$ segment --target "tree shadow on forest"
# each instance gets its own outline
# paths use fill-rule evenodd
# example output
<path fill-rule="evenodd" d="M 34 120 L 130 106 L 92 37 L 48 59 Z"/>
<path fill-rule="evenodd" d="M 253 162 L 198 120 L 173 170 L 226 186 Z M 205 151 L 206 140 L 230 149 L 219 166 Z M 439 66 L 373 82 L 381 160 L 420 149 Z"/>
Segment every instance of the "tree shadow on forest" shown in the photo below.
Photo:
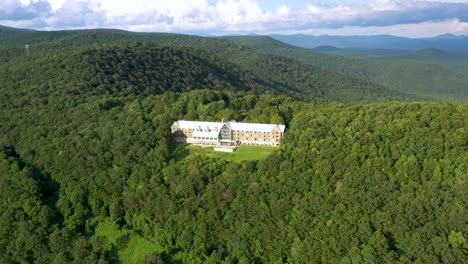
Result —
<path fill-rule="evenodd" d="M 34 180 L 37 184 L 38 188 L 39 197 L 43 204 L 50 208 L 52 215 L 49 224 L 57 224 L 61 229 L 63 226 L 64 218 L 61 212 L 57 207 L 57 203 L 59 199 L 60 195 L 60 186 L 58 182 L 53 179 L 50 175 L 34 165 L 34 164 L 28 162 L 21 157 L 19 155 L 13 147 L 6 147 L 1 150 L 7 158 L 11 158 L 15 160 L 18 164 L 20 169 L 22 170 L 26 168 L 30 170 L 31 174 L 29 174 L 30 178 Z M 34 151 L 29 151 L 27 155 L 35 155 Z"/>
<path fill-rule="evenodd" d="M 189 144 L 172 142 L 170 145 L 171 153 L 171 158 L 175 161 L 177 162 L 182 160 L 189 156 L 190 155 L 190 151 L 186 148 L 190 145 Z"/>

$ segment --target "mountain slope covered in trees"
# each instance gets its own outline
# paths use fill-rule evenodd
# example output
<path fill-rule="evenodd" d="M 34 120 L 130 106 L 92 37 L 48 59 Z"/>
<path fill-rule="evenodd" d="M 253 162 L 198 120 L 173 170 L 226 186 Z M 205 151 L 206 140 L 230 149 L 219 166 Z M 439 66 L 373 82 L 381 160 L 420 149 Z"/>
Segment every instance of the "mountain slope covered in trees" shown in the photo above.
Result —
<path fill-rule="evenodd" d="M 375 49 L 358 48 L 354 49 L 342 49 L 331 46 L 321 46 L 323 47 L 313 48 L 314 51 L 354 58 L 369 59 L 367 58 L 387 60 L 409 60 L 427 62 L 441 65 L 446 67 L 453 71 L 468 75 L 468 52 L 456 52 L 446 51 L 439 49 L 432 48 L 415 51 L 399 50 Z"/>
<path fill-rule="evenodd" d="M 251 47 L 266 53 L 270 53 L 294 59 L 309 64 L 359 79 L 378 84 L 390 89 L 422 96 L 425 95 L 441 100 L 460 100 L 464 102 L 468 101 L 468 76 L 451 69 L 445 66 L 434 63 L 434 61 L 418 60 L 402 57 L 375 58 L 371 57 L 363 58 L 358 58 L 350 56 L 343 56 L 316 52 L 302 48 L 296 47 L 280 42 L 269 37 L 259 36 L 236 36 L 222 38 L 233 42 Z"/>
<path fill-rule="evenodd" d="M 310 49 L 322 46 L 334 46 L 340 48 L 356 48 L 379 49 L 419 50 L 431 48 L 436 48 L 451 51 L 468 51 L 468 36 L 462 35 L 458 36 L 450 34 L 440 35 L 435 37 L 425 38 L 409 38 L 387 35 L 363 36 L 328 36 L 326 35 L 318 36 L 299 34 L 294 35 L 271 35 L 271 37 L 286 43 Z"/>
<path fill-rule="evenodd" d="M 123 69 L 124 65 L 113 65 L 123 59 L 131 56 L 124 52 L 108 51 L 128 44 L 134 41 L 143 42 L 147 45 L 134 46 L 134 49 L 145 49 L 150 45 L 168 46 L 174 49 L 190 49 L 189 53 L 196 54 L 197 58 L 180 59 L 179 63 L 186 64 L 194 60 L 209 65 L 217 65 L 210 70 L 212 75 L 228 75 L 232 72 L 236 72 L 237 77 L 232 76 L 223 78 L 248 78 L 251 83 L 255 82 L 259 86 L 263 86 L 262 90 L 280 91 L 286 94 L 295 94 L 296 98 L 310 101 L 367 102 L 417 99 L 422 97 L 412 96 L 402 92 L 393 91 L 371 83 L 325 70 L 299 61 L 280 56 L 265 54 L 250 48 L 220 40 L 189 36 L 169 34 L 140 34 L 121 31 L 91 31 L 33 32 L 22 36 L 19 40 L 11 41 L 14 45 L 0 52 L 0 60 L 7 61 L 14 58 L 11 63 L 19 71 L 33 67 L 38 60 L 43 64 L 60 57 L 51 64 L 53 68 L 60 63 L 75 67 L 83 67 L 82 71 L 89 75 L 82 78 L 87 82 L 100 77 L 108 78 L 107 74 L 94 76 L 87 65 L 82 64 L 81 57 L 88 58 L 93 57 L 86 54 L 94 51 L 82 51 L 86 49 L 107 50 L 108 55 L 102 55 L 106 52 L 97 51 L 95 60 L 104 59 L 98 63 L 98 69 L 120 67 L 122 73 L 135 71 L 149 82 L 141 83 L 139 89 L 146 89 L 162 78 L 156 74 L 143 74 L 144 70 L 134 68 Z M 146 53 L 135 56 L 140 59 L 138 64 L 151 66 L 151 59 L 155 54 Z M 21 42 L 31 43 L 30 57 L 27 57 Z M 236 82 L 235 89 L 246 90 L 242 83 Z M 192 73 L 189 68 L 178 71 Z M 205 78 L 200 77 L 197 81 L 206 82 Z M 177 64 L 169 63 L 170 67 L 177 67 Z M 211 89 L 210 84 L 201 88 Z M 192 85 L 190 82 L 180 86 Z M 45 67 L 38 67 L 37 70 L 41 70 Z M 78 58 L 78 62 L 70 61 Z M 229 70 L 223 70 L 224 65 Z M 173 72 L 172 69 L 165 72 Z M 180 87 L 172 89 L 184 89 Z"/>
<path fill-rule="evenodd" d="M 427 49 L 416 52 L 401 54 L 400 55 L 388 56 L 382 57 L 385 59 L 402 59 L 411 60 L 426 61 L 440 64 L 444 65 L 457 72 L 459 72 L 468 76 L 468 52 L 447 52 L 442 50 L 436 49 Z"/>
<path fill-rule="evenodd" d="M 3 40 L 11 37 L 16 36 L 23 33 L 28 33 L 32 32 L 32 30 L 22 29 L 13 28 L 0 25 L 0 39 Z"/>
<path fill-rule="evenodd" d="M 0 69 L 0 74 L 3 81 L 3 86 L 9 90 L 18 90 L 31 87 L 36 87 L 44 92 L 57 93 L 68 93 L 100 95 L 104 94 L 123 95 L 139 95 L 144 96 L 158 94 L 168 91 L 178 92 L 202 89 L 261 92 L 272 91 L 284 88 L 265 83 L 259 80 L 255 79 L 254 75 L 247 73 L 235 65 L 227 63 L 207 53 L 186 48 L 174 48 L 144 44 L 122 44 L 94 48 L 70 49 L 52 49 L 36 50 L 30 55 L 22 55 L 7 62 Z M 282 92 L 287 93 L 285 88 Z"/>
<path fill-rule="evenodd" d="M 180 94 L 166 93 L 139 99 L 132 96 L 118 97 L 95 97 L 77 104 L 73 95 L 49 98 L 48 105 L 23 105 L 26 95 L 10 98 L 8 104 L 2 99 L 2 115 L 10 117 L 0 125 L 0 144 L 3 148 L 2 175 L 2 207 L 1 240 L 2 262 L 25 261 L 47 262 L 112 261 L 120 258 L 112 238 L 93 231 L 110 221 L 123 230 L 132 230 L 161 249 L 141 257 L 150 263 L 155 259 L 168 262 L 275 262 L 328 263 L 362 261 L 385 263 L 414 261 L 429 262 L 466 262 L 466 181 L 468 158 L 466 154 L 466 106 L 427 104 L 386 104 L 350 106 L 336 104 L 310 105 L 282 97 L 249 95 L 201 90 Z M 235 163 L 200 155 L 189 156 L 181 160 L 174 158 L 169 126 L 176 119 L 217 120 L 222 116 L 257 122 L 270 122 L 275 115 L 283 118 L 290 128 L 281 148 L 262 161 Z M 118 245 L 125 250 L 124 236 Z"/>
<path fill-rule="evenodd" d="M 466 179 L 468 175 L 467 134 L 468 107 L 462 104 L 419 102 L 386 102 L 362 104 L 357 102 L 394 100 L 399 97 L 381 97 L 372 92 L 375 86 L 329 73 L 285 57 L 265 55 L 250 48 L 225 41 L 186 36 L 158 34 L 137 34 L 108 30 L 94 31 L 35 33 L 30 55 L 25 54 L 21 41 L 31 37 L 27 32 L 13 45 L 0 48 L 0 210 L 0 263 L 380 263 L 466 263 L 468 256 L 468 243 Z M 223 118 L 265 123 L 280 122 L 289 127 L 282 144 L 266 157 L 255 160 L 233 162 L 200 153 L 180 152 L 184 147 L 171 140 L 170 125 L 178 119 L 215 121 Z M 313 93 L 299 85 L 302 77 L 319 92 Z M 137 44 L 130 36 L 150 38 Z"/>

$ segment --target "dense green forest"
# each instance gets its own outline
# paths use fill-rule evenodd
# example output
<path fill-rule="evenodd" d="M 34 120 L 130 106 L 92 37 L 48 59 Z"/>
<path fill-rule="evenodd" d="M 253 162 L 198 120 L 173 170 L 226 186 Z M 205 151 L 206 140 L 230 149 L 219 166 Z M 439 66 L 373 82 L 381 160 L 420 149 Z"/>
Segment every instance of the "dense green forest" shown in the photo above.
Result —
<path fill-rule="evenodd" d="M 135 34 L 139 39 L 113 41 L 110 36 L 131 36 L 135 33 L 113 31 L 77 32 L 19 32 L 18 39 L 6 38 L 0 56 L 0 263 L 436 263 L 463 263 L 468 261 L 467 188 L 468 166 L 468 106 L 462 104 L 406 101 L 419 98 L 389 91 L 379 86 L 339 75 L 281 56 L 264 54 L 246 47 L 220 40 L 175 35 Z M 184 147 L 171 141 L 170 126 L 177 119 L 214 121 L 222 118 L 248 122 L 283 123 L 289 127 L 281 146 L 258 160 L 229 160 L 194 152 L 179 152 Z M 31 35 L 42 41 L 33 45 L 29 57 L 19 43 Z"/>
<path fill-rule="evenodd" d="M 425 98 L 425 96 L 409 95 L 407 93 L 388 89 L 380 85 L 343 75 L 293 59 L 272 54 L 267 54 L 248 47 L 217 39 L 173 34 L 149 33 L 136 33 L 113 30 L 85 30 L 81 31 L 39 32 L 29 32 L 21 34 L 14 38 L 0 37 L 0 43 L 8 47 L 0 53 L 0 60 L 7 60 L 11 57 L 18 58 L 19 53 L 24 55 L 24 43 L 31 43 L 31 57 L 46 61 L 52 59 L 48 55 L 52 53 L 66 57 L 64 62 L 74 66 L 77 62 L 71 61 L 70 52 L 74 53 L 83 48 L 100 49 L 104 46 L 113 46 L 109 49 L 114 49 L 116 45 L 126 45 L 130 42 L 143 42 L 148 45 L 153 44 L 179 49 L 185 49 L 189 48 L 200 57 L 199 59 L 215 64 L 232 68 L 232 64 L 264 83 L 271 89 L 280 90 L 284 93 L 296 93 L 296 98 L 317 102 L 335 101 L 345 102 L 405 101 Z M 20 56 L 21 63 L 30 64 L 25 58 Z M 14 66 L 19 65 L 18 61 L 13 61 Z M 219 62 L 211 62 L 213 59 Z M 177 66 L 171 64 L 171 68 Z M 54 63 L 52 67 L 57 67 Z"/>
<path fill-rule="evenodd" d="M 429 62 L 437 65 L 444 66 L 443 72 L 447 72 L 447 69 L 451 71 L 450 76 L 454 73 L 461 73 L 468 77 L 468 52 L 464 51 L 464 52 L 447 51 L 433 48 L 415 51 L 399 50 L 365 49 L 338 49 L 334 47 L 319 47 L 314 51 L 353 58 L 368 59 L 372 59 L 375 61 L 381 60 L 385 62 L 390 60 L 390 62 L 395 60 L 409 64 L 412 62 L 414 63 Z"/>
<path fill-rule="evenodd" d="M 20 29 L 9 27 L 4 26 L 0 25 L 0 39 L 3 41 L 9 39 L 11 39 L 12 36 L 16 36 L 20 34 L 32 32 L 31 30 Z"/>
<path fill-rule="evenodd" d="M 378 84 L 390 89 L 415 95 L 424 95 L 440 101 L 449 100 L 465 101 L 468 96 L 468 77 L 465 70 L 468 66 L 467 55 L 463 53 L 453 55 L 437 53 L 432 50 L 428 50 L 410 54 L 402 54 L 391 56 L 370 56 L 365 52 L 343 51 L 323 53 L 289 45 L 266 36 L 236 36 L 221 38 L 232 42 L 248 46 L 257 50 L 294 59 L 341 74 L 373 83 Z"/>

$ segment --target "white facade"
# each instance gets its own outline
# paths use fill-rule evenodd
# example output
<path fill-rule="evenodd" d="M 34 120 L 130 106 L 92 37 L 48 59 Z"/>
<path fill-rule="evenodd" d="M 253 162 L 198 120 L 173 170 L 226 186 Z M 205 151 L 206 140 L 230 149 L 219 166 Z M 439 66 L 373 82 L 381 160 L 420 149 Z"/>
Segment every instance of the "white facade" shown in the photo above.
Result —
<path fill-rule="evenodd" d="M 268 124 L 246 123 L 241 123 L 234 120 L 226 122 L 214 122 L 192 121 L 178 120 L 171 127 L 171 131 L 174 139 L 179 142 L 185 142 L 194 144 L 218 146 L 221 145 L 236 145 L 240 144 L 253 145 L 278 146 L 285 130 L 285 126 L 280 124 Z"/>

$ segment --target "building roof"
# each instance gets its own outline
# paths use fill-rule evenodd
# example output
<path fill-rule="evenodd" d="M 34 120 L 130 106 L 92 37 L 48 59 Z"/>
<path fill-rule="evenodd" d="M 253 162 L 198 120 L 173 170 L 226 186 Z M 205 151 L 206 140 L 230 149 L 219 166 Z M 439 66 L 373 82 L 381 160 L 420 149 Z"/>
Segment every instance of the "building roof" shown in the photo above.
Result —
<path fill-rule="evenodd" d="M 271 132 L 276 126 L 281 132 L 285 132 L 285 126 L 280 124 L 266 124 L 250 123 L 246 123 L 236 122 L 234 119 L 225 123 L 231 130 L 239 131 L 260 132 Z M 203 130 L 197 133 L 205 132 L 212 133 L 216 132 L 216 136 L 218 135 L 220 130 L 224 123 L 221 122 L 214 122 L 194 121 L 190 121 L 181 120 L 174 122 L 182 129 L 194 129 L 196 133 L 197 128 Z M 194 134 L 194 136 L 200 136 L 195 134 Z M 211 137 L 210 135 L 205 137 Z"/>
<path fill-rule="evenodd" d="M 282 132 L 284 132 L 286 126 L 282 125 L 272 124 L 267 124 L 247 123 L 231 123 L 230 125 L 233 131 L 234 130 L 239 131 L 260 132 L 270 132 L 276 127 Z"/>
<path fill-rule="evenodd" d="M 220 122 L 214 122 L 194 121 L 190 121 L 181 120 L 174 122 L 182 129 L 195 129 L 199 127 L 200 127 L 203 129 L 207 128 L 207 127 L 212 130 L 213 130 L 216 128 L 218 131 L 222 126 L 223 124 Z"/>

